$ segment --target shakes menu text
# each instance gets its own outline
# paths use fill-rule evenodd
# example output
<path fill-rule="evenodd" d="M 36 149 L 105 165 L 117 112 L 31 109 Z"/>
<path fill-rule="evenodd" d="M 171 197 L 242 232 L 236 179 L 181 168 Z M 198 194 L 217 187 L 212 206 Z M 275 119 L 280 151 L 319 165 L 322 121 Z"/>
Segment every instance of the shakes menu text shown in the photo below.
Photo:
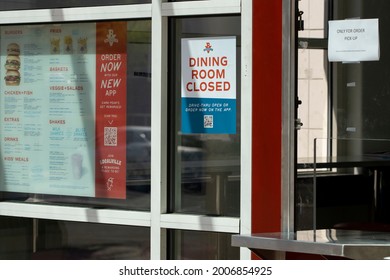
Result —
<path fill-rule="evenodd" d="M 126 124 L 126 67 L 127 63 L 126 46 L 126 23 L 121 22 L 99 23 L 31 26 L 10 26 L 1 28 L 1 45 L 0 70 L 1 76 L 0 107 L 1 125 L 0 129 L 2 165 L 1 191 L 112 198 L 125 198 L 126 180 L 126 137 L 124 128 Z"/>

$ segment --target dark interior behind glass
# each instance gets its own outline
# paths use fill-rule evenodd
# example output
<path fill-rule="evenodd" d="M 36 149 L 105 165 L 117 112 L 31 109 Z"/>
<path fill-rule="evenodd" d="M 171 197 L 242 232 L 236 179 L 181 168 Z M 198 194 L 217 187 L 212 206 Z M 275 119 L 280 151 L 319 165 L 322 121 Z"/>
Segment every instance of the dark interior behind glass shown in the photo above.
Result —
<path fill-rule="evenodd" d="M 325 15 L 325 26 L 329 20 L 366 19 L 379 19 L 380 55 L 380 61 L 365 61 L 354 63 L 331 62 L 324 61 L 324 68 L 329 67 L 328 83 L 329 87 L 329 121 L 329 139 L 317 140 L 324 143 L 328 141 L 328 162 L 335 161 L 335 155 L 341 163 L 342 158 L 350 160 L 354 157 L 360 158 L 353 167 L 349 161 L 343 168 L 335 165 L 326 169 L 318 169 L 316 175 L 317 193 L 315 197 L 317 210 L 317 228 L 326 228 L 338 226 L 345 227 L 363 228 L 368 225 L 381 230 L 390 223 L 389 207 L 390 195 L 390 163 L 386 163 L 390 150 L 390 128 L 388 104 L 390 103 L 390 56 L 389 52 L 390 44 L 390 20 L 386 13 L 390 7 L 390 2 L 385 0 L 368 1 L 364 0 L 325 0 L 325 10 L 329 12 L 329 18 Z M 313 173 L 298 173 L 296 189 L 295 225 L 297 230 L 313 228 Z M 371 160 L 369 164 L 364 163 L 368 156 Z"/>

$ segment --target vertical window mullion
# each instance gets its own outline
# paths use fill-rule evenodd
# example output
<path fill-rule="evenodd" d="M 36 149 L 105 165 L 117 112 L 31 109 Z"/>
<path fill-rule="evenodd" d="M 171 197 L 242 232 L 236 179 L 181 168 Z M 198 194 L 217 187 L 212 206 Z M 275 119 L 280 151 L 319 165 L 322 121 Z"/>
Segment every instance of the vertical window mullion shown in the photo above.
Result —
<path fill-rule="evenodd" d="M 240 207 L 240 230 L 241 234 L 251 234 L 251 224 L 252 216 L 251 212 L 252 206 L 252 187 L 251 183 L 252 169 L 252 162 L 251 158 L 252 152 L 252 74 L 252 1 L 248 1 L 242 0 L 241 25 L 242 44 L 241 87 L 242 97 L 241 106 L 246 109 L 241 111 L 241 164 Z M 251 259 L 251 252 L 247 249 L 241 249 L 240 258 L 243 259 Z"/>
<path fill-rule="evenodd" d="M 152 114 L 151 159 L 151 259 L 165 259 L 166 253 L 161 249 L 167 247 L 163 244 L 166 242 L 165 233 L 160 224 L 161 214 L 166 212 L 166 199 L 167 195 L 166 186 L 166 175 L 167 135 L 167 96 L 166 87 L 167 79 L 166 75 L 167 61 L 166 47 L 167 43 L 167 19 L 161 14 L 162 0 L 153 0 L 152 3 L 152 94 Z"/>

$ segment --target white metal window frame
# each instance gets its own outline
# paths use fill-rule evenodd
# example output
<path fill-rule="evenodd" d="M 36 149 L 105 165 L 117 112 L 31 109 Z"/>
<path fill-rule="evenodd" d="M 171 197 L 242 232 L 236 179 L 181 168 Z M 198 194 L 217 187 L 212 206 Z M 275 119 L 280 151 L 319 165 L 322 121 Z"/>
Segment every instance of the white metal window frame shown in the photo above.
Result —
<path fill-rule="evenodd" d="M 165 3 L 160 0 L 152 0 L 152 4 L 104 6 L 100 7 L 80 7 L 76 8 L 0 11 L 0 25 L 82 21 L 148 19 L 152 20 L 152 99 L 151 103 L 152 121 L 151 127 L 152 131 L 151 184 L 151 212 L 102 209 L 94 209 L 86 207 L 76 207 L 52 205 L 41 205 L 10 202 L 0 202 L 0 215 L 8 216 L 83 222 L 105 223 L 110 224 L 150 227 L 151 253 L 151 259 L 164 259 L 166 255 L 166 248 L 165 239 L 167 229 L 174 229 L 244 234 L 251 232 L 251 149 L 252 134 L 251 132 L 252 106 L 252 0 L 218 0 Z M 240 218 L 220 217 L 209 217 L 198 215 L 187 215 L 171 213 L 167 213 L 167 180 L 166 176 L 167 142 L 167 72 L 168 66 L 167 56 L 168 18 L 179 16 L 217 15 L 240 14 L 241 18 L 242 57 L 241 74 L 241 92 L 242 108 L 246 109 L 241 111 L 241 201 Z M 250 251 L 246 249 L 241 249 L 241 259 L 250 259 Z"/>

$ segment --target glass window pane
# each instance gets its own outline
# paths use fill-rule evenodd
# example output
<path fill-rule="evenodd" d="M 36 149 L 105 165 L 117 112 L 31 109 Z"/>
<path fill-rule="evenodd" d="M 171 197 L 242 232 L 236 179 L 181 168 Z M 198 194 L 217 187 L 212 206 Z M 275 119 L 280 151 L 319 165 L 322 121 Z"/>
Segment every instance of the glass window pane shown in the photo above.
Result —
<path fill-rule="evenodd" d="M 88 223 L 69 222 L 46 220 L 39 220 L 36 224 L 36 232 L 39 234 L 36 242 L 36 250 L 32 255 L 32 259 L 86 259 L 109 260 L 122 259 L 133 260 L 150 259 L 150 232 L 149 228 L 100 224 Z"/>
<path fill-rule="evenodd" d="M 37 220 L 24 218 L 0 217 L 0 259 L 61 259 L 81 259 L 110 260 L 117 259 L 137 260 L 144 259 L 150 259 L 150 232 L 149 228 L 100 224 L 72 222 L 49 220 Z"/>
<path fill-rule="evenodd" d="M 31 259 L 31 255 L 33 250 L 33 222 L 31 219 L 21 218 L 8 217 L 0 216 L 0 260 L 7 260 Z"/>
<path fill-rule="evenodd" d="M 180 230 L 170 230 L 170 236 L 172 244 L 172 255 L 169 259 L 184 260 L 237 260 L 240 258 L 239 247 L 231 247 L 231 234 L 221 233 L 204 232 Z"/>
<path fill-rule="evenodd" d="M 240 42 L 240 17 L 236 16 L 224 17 L 190 18 L 174 19 L 170 20 L 172 44 L 170 47 L 173 63 L 170 70 L 171 76 L 171 86 L 174 90 L 170 97 L 173 110 L 171 115 L 172 139 L 172 169 L 171 178 L 174 183 L 174 187 L 171 191 L 172 196 L 171 211 L 185 213 L 192 213 L 216 215 L 239 216 L 240 186 L 240 54 L 241 47 Z M 236 75 L 233 79 L 236 83 L 236 95 L 233 100 L 236 104 L 234 108 L 236 112 L 231 119 L 223 119 L 216 122 L 215 126 L 222 124 L 228 124 L 236 128 L 236 132 L 232 133 L 224 130 L 219 133 L 206 131 L 199 133 L 198 128 L 193 129 L 192 125 L 196 123 L 203 125 L 197 114 L 198 122 L 190 118 L 188 131 L 183 132 L 183 117 L 187 111 L 182 108 L 183 104 L 181 80 L 181 42 L 183 38 L 196 38 L 201 40 L 213 38 L 229 38 L 224 43 L 230 43 L 230 38 L 236 38 L 235 46 L 232 52 L 236 53 Z M 193 103 L 200 102 L 200 106 L 206 106 L 210 99 L 203 98 L 193 99 L 189 98 Z M 215 92 L 208 88 L 209 96 L 214 96 Z M 216 109 L 214 116 L 217 121 L 218 113 Z M 189 44 L 197 41 L 192 39 Z M 204 49 L 203 45 L 197 49 Z M 214 102 L 219 104 L 220 99 Z M 213 102 L 210 106 L 216 106 Z M 203 119 L 208 116 L 201 116 Z"/>
<path fill-rule="evenodd" d="M 329 0 L 299 0 L 298 4 L 300 12 L 303 12 L 302 17 L 304 24 L 304 30 L 299 31 L 298 34 L 299 37 L 308 38 L 326 38 L 327 34 L 328 6 Z"/>
<path fill-rule="evenodd" d="M 66 1 L 60 0 L 52 0 L 48 1 L 44 0 L 19 0 L 17 1 L 13 0 L 1 1 L 0 11 L 14 10 L 25 9 L 36 9 L 59 8 L 78 7 L 101 6 L 115 5 L 136 4 L 151 3 L 151 0 L 115 0 L 111 1 L 101 0 L 70 0 Z"/>
<path fill-rule="evenodd" d="M 199 1 L 213 1 L 211 0 L 163 0 L 163 2 L 184 2 Z"/>
<path fill-rule="evenodd" d="M 315 138 L 327 138 L 329 135 L 328 113 L 329 111 L 328 70 L 327 51 L 320 49 L 298 49 L 298 96 L 301 103 L 298 108 L 298 117 L 303 124 L 297 133 L 298 139 L 297 143 L 298 157 L 298 161 L 302 158 L 306 158 L 313 157 L 313 147 Z M 326 156 L 329 154 L 326 145 L 317 151 L 317 156 Z"/>
<path fill-rule="evenodd" d="M 385 139 L 390 139 L 388 116 L 389 88 L 388 82 L 390 58 L 382 52 L 381 52 L 380 61 L 366 61 L 359 63 L 333 63 L 333 76 L 334 82 L 333 89 L 334 109 L 333 107 L 335 132 L 333 136 L 338 138 Z M 390 6 L 390 2 L 385 0 L 365 1 L 337 0 L 334 4 L 334 16 L 335 20 L 341 20 L 350 18 L 363 19 L 379 19 L 379 27 L 380 49 L 385 51 L 390 44 L 387 38 L 390 31 L 387 24 L 388 20 L 386 11 Z M 372 152 L 373 147 L 362 147 L 362 152 Z M 380 147 L 381 151 L 388 151 L 388 147 Z"/>
<path fill-rule="evenodd" d="M 150 210 L 150 165 L 151 63 L 151 31 L 150 20 L 110 22 L 5 26 L 1 26 L 1 46 L 2 82 L 0 86 L 1 119 L 0 134 L 4 137 L 0 143 L 1 160 L 0 165 L 0 199 L 45 203 L 74 203 L 85 205 L 142 210 Z M 18 74 L 15 79 L 11 74 Z"/>
<path fill-rule="evenodd" d="M 298 49 L 298 94 L 303 103 L 299 106 L 298 115 L 302 119 L 303 127 L 298 133 L 298 164 L 306 174 L 298 174 L 295 193 L 296 197 L 296 210 L 295 223 L 296 229 L 306 229 L 313 226 L 313 218 L 316 218 L 317 228 L 325 228 L 355 224 L 357 228 L 370 223 L 389 223 L 389 208 L 386 202 L 389 197 L 387 189 L 389 168 L 385 162 L 379 163 L 375 161 L 386 159 L 390 150 L 389 139 L 390 138 L 388 116 L 389 91 L 390 87 L 388 81 L 390 60 L 387 55 L 381 55 L 379 61 L 359 61 L 350 63 L 336 62 L 329 63 L 329 74 L 326 81 L 327 63 L 326 40 L 318 40 L 309 24 L 308 30 L 299 32 L 299 47 L 308 49 Z M 308 21 L 321 19 L 336 20 L 357 19 L 355 20 L 378 19 L 379 25 L 380 48 L 385 51 L 389 42 L 387 36 L 388 23 L 387 11 L 390 6 L 389 1 L 346 0 L 322 1 L 328 5 L 324 11 L 310 8 L 319 1 L 303 1 L 299 1 L 300 10 L 304 11 Z M 315 162 L 318 171 L 313 173 L 313 166 L 304 161 L 300 164 L 301 157 L 311 157 L 309 163 Z M 316 138 L 316 152 L 314 161 L 314 138 Z M 314 183 L 316 187 L 316 195 L 313 199 L 313 187 Z M 324 104 L 326 96 L 328 100 L 328 110 Z M 328 96 L 319 93 L 325 92 L 327 86 Z M 337 200 L 333 188 L 338 190 Z M 310 48 L 324 48 L 316 51 Z M 353 191 L 347 188 L 353 185 Z M 376 159 L 371 163 L 371 157 Z M 316 216 L 312 216 L 315 209 Z M 326 128 L 329 133 L 324 133 Z"/>

